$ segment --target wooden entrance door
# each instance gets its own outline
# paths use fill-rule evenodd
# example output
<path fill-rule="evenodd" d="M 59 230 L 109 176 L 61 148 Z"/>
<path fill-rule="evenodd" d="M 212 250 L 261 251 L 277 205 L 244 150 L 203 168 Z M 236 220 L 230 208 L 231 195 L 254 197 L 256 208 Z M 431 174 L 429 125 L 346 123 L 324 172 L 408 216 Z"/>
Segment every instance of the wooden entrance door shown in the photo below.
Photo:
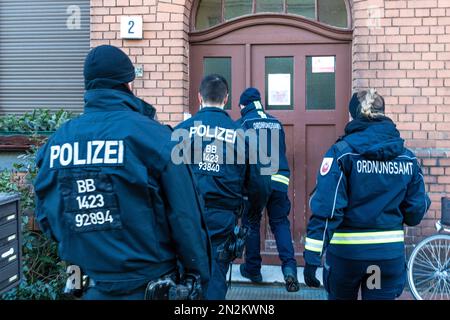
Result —
<path fill-rule="evenodd" d="M 190 98 L 191 112 L 195 113 L 198 109 L 197 94 L 200 81 L 203 75 L 209 73 L 219 73 L 225 76 L 230 84 L 231 90 L 231 101 L 227 109 L 235 120 L 241 116 L 238 104 L 240 94 L 246 87 L 253 86 L 259 89 L 268 112 L 278 118 L 283 124 L 286 132 L 287 154 L 291 172 L 289 194 L 292 204 L 290 216 L 291 228 L 298 263 L 303 264 L 302 255 L 306 230 L 306 224 L 309 217 L 308 198 L 315 185 L 316 174 L 321 162 L 323 154 L 342 132 L 348 119 L 347 105 L 351 94 L 351 32 L 333 29 L 308 20 L 269 16 L 264 18 L 260 16 L 255 20 L 248 18 L 205 32 L 191 34 L 190 61 Z M 270 230 L 267 217 L 263 218 L 261 232 L 261 250 L 264 264 L 279 264 L 274 236 Z"/>

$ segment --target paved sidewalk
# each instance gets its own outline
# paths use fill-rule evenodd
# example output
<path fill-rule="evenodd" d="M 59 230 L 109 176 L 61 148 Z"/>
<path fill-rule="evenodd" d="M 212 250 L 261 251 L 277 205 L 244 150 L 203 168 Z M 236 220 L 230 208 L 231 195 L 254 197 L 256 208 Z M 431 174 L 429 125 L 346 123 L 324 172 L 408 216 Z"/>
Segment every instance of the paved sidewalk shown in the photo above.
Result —
<path fill-rule="evenodd" d="M 301 287 L 299 291 L 294 293 L 290 293 L 285 290 L 285 287 L 279 284 L 266 284 L 258 285 L 247 283 L 238 283 L 234 282 L 228 292 L 226 299 L 229 300 L 327 300 L 326 292 L 322 287 L 317 289 L 309 288 L 303 285 Z M 413 300 L 413 298 L 409 292 L 405 290 L 401 297 L 397 300 Z"/>
<path fill-rule="evenodd" d="M 316 289 L 308 288 L 302 285 L 298 292 L 291 293 L 286 291 L 284 286 L 277 284 L 267 284 L 257 285 L 246 283 L 233 283 L 227 294 L 226 300 L 326 300 L 326 291 L 322 288 Z"/>
<path fill-rule="evenodd" d="M 304 283 L 302 266 L 298 268 L 298 277 L 299 281 L 302 285 L 299 291 L 294 293 L 290 293 L 285 290 L 283 277 L 281 271 L 281 267 L 277 266 L 263 266 L 261 271 L 263 278 L 263 284 L 254 284 L 240 275 L 239 266 L 238 264 L 233 264 L 232 269 L 232 285 L 227 294 L 227 300 L 326 300 L 327 296 L 323 286 L 317 289 L 307 287 Z M 414 299 L 406 287 L 404 292 L 398 300 L 412 300 Z M 322 269 L 320 268 L 317 272 L 318 279 L 322 282 Z"/>
<path fill-rule="evenodd" d="M 282 272 L 280 266 L 275 266 L 263 265 L 261 269 L 261 273 L 263 277 L 263 283 L 272 285 L 275 284 L 284 285 L 284 280 Z M 251 283 L 249 279 L 242 277 L 239 270 L 239 264 L 232 264 L 232 281 L 242 283 Z M 300 283 L 304 284 L 303 271 L 303 267 L 298 267 L 297 269 L 298 279 Z M 316 275 L 318 279 L 322 282 L 322 268 L 318 268 Z M 228 272 L 227 278 L 228 280 L 229 274 Z"/>

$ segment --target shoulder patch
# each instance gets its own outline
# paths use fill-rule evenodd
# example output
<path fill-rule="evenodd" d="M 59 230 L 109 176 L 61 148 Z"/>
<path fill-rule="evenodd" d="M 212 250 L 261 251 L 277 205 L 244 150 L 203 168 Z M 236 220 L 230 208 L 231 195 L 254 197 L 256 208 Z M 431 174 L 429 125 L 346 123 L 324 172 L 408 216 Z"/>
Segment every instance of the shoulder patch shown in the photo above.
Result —
<path fill-rule="evenodd" d="M 320 170 L 320 174 L 323 176 L 327 175 L 329 172 L 332 166 L 334 159 L 335 158 L 329 157 L 325 157 L 322 162 L 322 164 Z"/>

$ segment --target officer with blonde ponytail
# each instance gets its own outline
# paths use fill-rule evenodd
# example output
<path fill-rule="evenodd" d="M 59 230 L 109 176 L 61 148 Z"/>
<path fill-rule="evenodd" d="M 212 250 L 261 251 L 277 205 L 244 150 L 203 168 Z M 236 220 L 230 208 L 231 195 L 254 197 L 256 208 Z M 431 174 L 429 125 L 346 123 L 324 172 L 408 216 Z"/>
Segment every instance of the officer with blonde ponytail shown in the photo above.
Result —
<path fill-rule="evenodd" d="M 330 300 L 357 300 L 360 289 L 362 299 L 367 300 L 383 299 L 392 300 L 400 296 L 404 288 L 406 276 L 404 237 L 404 225 L 414 226 L 420 223 L 430 206 L 430 200 L 426 192 L 422 171 L 413 152 L 407 149 L 393 121 L 384 115 L 385 108 L 384 99 L 373 89 L 356 92 L 350 101 L 349 108 L 352 120 L 345 128 L 345 134 L 326 152 L 317 176 L 316 188 L 310 199 L 312 215 L 308 224 L 304 255 L 306 263 L 304 273 L 306 285 L 317 288 L 320 284 L 316 277 L 316 270 L 321 264 L 322 255 L 326 252 L 323 276 L 324 285 Z"/>

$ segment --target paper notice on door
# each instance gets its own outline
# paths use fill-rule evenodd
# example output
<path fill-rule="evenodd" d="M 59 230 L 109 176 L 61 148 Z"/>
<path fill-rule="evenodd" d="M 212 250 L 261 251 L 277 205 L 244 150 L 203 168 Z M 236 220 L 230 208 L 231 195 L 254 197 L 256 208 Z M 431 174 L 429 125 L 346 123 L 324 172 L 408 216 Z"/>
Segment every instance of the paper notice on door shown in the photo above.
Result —
<path fill-rule="evenodd" d="M 335 71 L 335 57 L 333 56 L 322 56 L 320 57 L 312 57 L 312 73 L 334 73 Z"/>
<path fill-rule="evenodd" d="M 291 105 L 291 74 L 268 74 L 268 105 L 275 106 L 287 106 Z"/>

